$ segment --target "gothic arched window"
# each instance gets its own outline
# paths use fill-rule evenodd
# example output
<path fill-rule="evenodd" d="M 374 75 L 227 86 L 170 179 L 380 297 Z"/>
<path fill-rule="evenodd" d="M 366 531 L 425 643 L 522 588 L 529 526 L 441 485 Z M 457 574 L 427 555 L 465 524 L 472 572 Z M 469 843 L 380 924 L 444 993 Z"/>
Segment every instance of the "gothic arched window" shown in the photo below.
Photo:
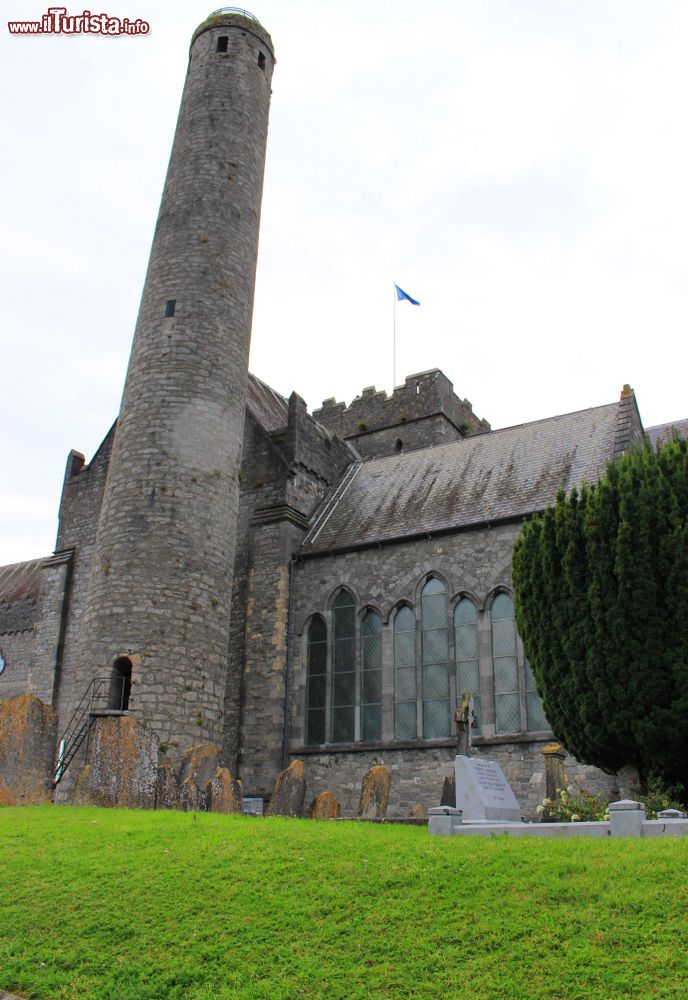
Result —
<path fill-rule="evenodd" d="M 361 741 L 380 740 L 382 732 L 382 618 L 376 611 L 368 610 L 361 623 L 362 650 L 361 695 L 360 711 L 361 715 Z"/>
<path fill-rule="evenodd" d="M 526 717 L 526 727 L 528 731 L 546 731 L 550 728 L 545 715 L 542 700 L 538 694 L 534 676 L 527 658 L 524 659 Z"/>
<path fill-rule="evenodd" d="M 326 692 L 327 670 L 327 630 L 324 620 L 318 615 L 311 620 L 307 634 L 307 693 L 306 716 L 306 744 L 320 744 L 326 742 Z"/>
<path fill-rule="evenodd" d="M 394 638 L 395 688 L 395 738 L 400 739 L 415 739 L 417 734 L 416 709 L 416 656 L 415 617 L 413 611 L 407 606 L 403 606 L 396 613 L 393 626 Z"/>
<path fill-rule="evenodd" d="M 332 662 L 333 666 L 332 689 L 332 742 L 353 742 L 355 738 L 356 672 L 356 610 L 354 598 L 348 590 L 342 590 L 337 596 L 333 604 L 332 620 L 333 638 L 333 651 Z"/>
<path fill-rule="evenodd" d="M 428 738 L 448 737 L 450 733 L 449 688 L 449 648 L 447 592 L 444 584 L 438 577 L 430 577 L 422 589 L 421 596 L 422 687 L 423 707 L 423 737 Z"/>
<path fill-rule="evenodd" d="M 513 599 L 508 595 L 500 592 L 493 601 L 490 610 L 492 642 L 494 694 L 495 700 L 495 727 L 497 733 L 509 733 L 521 731 L 521 719 L 518 674 L 517 639 Z"/>
<path fill-rule="evenodd" d="M 476 734 L 480 732 L 481 712 L 478 636 L 478 616 L 476 607 L 470 599 L 464 597 L 456 605 L 454 611 L 454 631 L 457 689 L 457 700 L 461 701 L 464 692 L 473 692 L 474 709 L 477 720 Z"/>
<path fill-rule="evenodd" d="M 495 728 L 497 733 L 512 733 L 526 731 L 545 731 L 549 728 L 531 669 L 519 643 L 517 634 L 513 599 L 507 593 L 500 593 L 495 598 L 490 608 L 495 706 Z"/>

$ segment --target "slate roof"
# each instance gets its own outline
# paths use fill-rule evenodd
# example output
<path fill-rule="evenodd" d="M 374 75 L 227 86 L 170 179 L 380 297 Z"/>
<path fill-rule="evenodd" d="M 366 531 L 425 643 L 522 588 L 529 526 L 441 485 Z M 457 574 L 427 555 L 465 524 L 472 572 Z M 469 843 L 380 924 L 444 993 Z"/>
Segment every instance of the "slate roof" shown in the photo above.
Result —
<path fill-rule="evenodd" d="M 654 447 L 656 447 L 658 442 L 666 443 L 669 440 L 674 430 L 682 437 L 688 437 L 688 419 L 685 419 L 645 428 L 645 433 Z"/>
<path fill-rule="evenodd" d="M 276 431 L 286 427 L 288 420 L 288 403 L 286 399 L 265 383 L 249 372 L 246 408 L 258 422 L 267 432 Z"/>
<path fill-rule="evenodd" d="M 490 432 L 443 445 L 357 463 L 316 512 L 300 552 L 304 555 L 361 547 L 382 542 L 524 516 L 552 504 L 561 485 L 567 490 L 586 481 L 597 481 L 614 455 L 619 402 L 599 407 Z"/>
<path fill-rule="evenodd" d="M 0 567 L 0 634 L 23 631 L 32 627 L 34 617 L 35 605 L 40 579 L 40 572 L 44 559 L 37 559 Z"/>

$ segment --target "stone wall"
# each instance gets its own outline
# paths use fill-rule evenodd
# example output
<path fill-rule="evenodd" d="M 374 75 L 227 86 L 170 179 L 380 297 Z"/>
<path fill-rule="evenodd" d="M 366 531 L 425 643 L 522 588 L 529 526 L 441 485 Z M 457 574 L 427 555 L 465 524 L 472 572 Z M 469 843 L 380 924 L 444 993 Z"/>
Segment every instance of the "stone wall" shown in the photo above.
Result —
<path fill-rule="evenodd" d="M 453 423 L 442 414 L 403 421 L 388 428 L 370 431 L 366 430 L 347 438 L 360 454 L 367 459 L 382 457 L 427 447 L 429 444 L 438 445 L 463 438 L 463 434 Z"/>
<path fill-rule="evenodd" d="M 490 430 L 490 423 L 475 416 L 470 401 L 460 399 L 454 394 L 452 384 L 442 372 L 436 369 L 407 377 L 403 386 L 395 387 L 392 397 L 369 386 L 348 406 L 331 398 L 324 401 L 321 408 L 313 411 L 314 418 L 340 437 L 351 441 L 359 453 L 367 457 L 394 453 L 397 439 L 406 437 L 406 449 L 424 447 L 449 440 L 452 429 L 458 437 Z M 397 433 L 384 436 L 377 432 L 394 427 Z M 411 427 L 415 421 L 423 421 L 422 433 Z M 431 422 L 429 417 L 442 417 Z M 439 433 L 437 440 L 433 435 Z"/>
<path fill-rule="evenodd" d="M 420 805 L 426 810 L 440 804 L 443 779 L 453 773 L 455 748 L 447 746 L 425 749 L 382 750 L 351 753 L 301 753 L 307 787 L 307 801 L 328 789 L 340 801 L 342 817 L 356 816 L 363 777 L 371 767 L 382 764 L 391 770 L 392 778 L 387 818 L 403 819 L 411 817 L 415 806 Z M 536 808 L 546 796 L 544 758 L 542 754 L 543 740 L 522 744 L 506 744 L 474 749 L 474 753 L 499 763 L 527 819 L 538 819 Z M 569 756 L 564 765 L 569 782 L 581 784 L 589 791 L 604 798 L 613 799 L 618 791 L 616 779 L 594 768 L 581 765 Z"/>
<path fill-rule="evenodd" d="M 78 777 L 73 800 L 78 804 L 111 807 L 144 808 L 154 808 L 157 772 L 158 742 L 156 735 L 136 718 L 125 716 L 106 716 L 95 719 L 89 738 L 89 762 Z"/>
<path fill-rule="evenodd" d="M 310 513 L 353 457 L 348 447 L 333 439 L 309 417 L 304 401 L 294 393 L 289 401 L 287 426 L 269 434 L 250 416 L 245 423 L 241 492 L 225 704 L 225 722 L 222 760 L 234 775 L 239 771 L 246 795 L 269 795 L 276 775 L 283 767 L 285 680 L 286 674 L 290 560 L 301 541 Z"/>
<path fill-rule="evenodd" d="M 491 703 L 491 659 L 489 605 L 498 588 L 511 588 L 510 570 L 513 542 L 520 529 L 519 524 L 501 524 L 439 537 L 392 544 L 348 553 L 300 560 L 294 567 L 293 614 L 295 631 L 290 712 L 290 750 L 297 754 L 303 742 L 306 674 L 306 628 L 309 618 L 315 613 L 322 615 L 328 625 L 328 636 L 332 635 L 331 602 L 339 587 L 346 586 L 354 594 L 360 619 L 369 607 L 378 610 L 383 617 L 382 649 L 383 691 L 383 741 L 386 745 L 394 738 L 394 678 L 393 615 L 403 602 L 417 611 L 420 607 L 420 591 L 429 574 L 439 575 L 447 587 L 449 611 L 462 595 L 470 596 L 481 615 L 479 625 L 481 684 L 484 690 L 482 737 L 494 737 L 494 707 Z M 451 700 L 456 704 L 457 696 L 454 674 L 450 670 Z M 453 636 L 450 628 L 450 662 L 453 662 Z M 417 632 L 418 657 L 420 653 L 420 636 Z"/>
<path fill-rule="evenodd" d="M 225 12 L 199 26 L 193 37 L 183 95 L 147 272 L 101 508 L 83 617 L 80 626 L 75 680 L 83 690 L 91 676 L 110 672 L 115 659 L 125 656 L 132 662 L 131 710 L 151 724 L 167 745 L 221 741 L 239 492 L 239 478 L 248 373 L 247 367 L 274 53 L 268 35 L 259 24 L 236 13 Z"/>
<path fill-rule="evenodd" d="M 55 757 L 57 718 L 53 708 L 31 695 L 24 695 L 0 702 L 0 805 L 31 804 L 49 801 L 51 796 L 53 768 Z"/>
<path fill-rule="evenodd" d="M 37 559 L 0 567 L 0 652 L 4 665 L 0 672 L 0 699 L 7 699 L 32 692 L 34 668 L 35 625 L 37 618 L 36 606 L 43 560 Z"/>
<path fill-rule="evenodd" d="M 5 662 L 5 667 L 0 676 L 0 699 L 8 699 L 29 693 L 33 668 L 34 640 L 34 627 L 30 627 L 21 631 L 0 633 L 0 652 Z"/>
<path fill-rule="evenodd" d="M 490 603 L 496 592 L 511 589 L 510 567 L 513 542 L 520 529 L 519 524 L 503 524 L 449 535 L 319 558 L 302 559 L 294 566 L 293 609 L 295 632 L 292 661 L 289 731 L 290 754 L 304 761 L 309 798 L 329 788 L 342 803 L 342 814 L 352 814 L 363 774 L 374 764 L 386 764 L 394 773 L 389 816 L 406 817 L 418 802 L 426 809 L 439 803 L 443 778 L 450 770 L 456 746 L 455 725 L 452 721 L 450 739 L 397 741 L 394 730 L 394 663 L 393 618 L 402 601 L 418 612 L 422 585 L 431 573 L 441 578 L 447 587 L 449 612 L 462 595 L 468 595 L 477 606 L 482 723 L 480 735 L 474 737 L 474 752 L 499 761 L 526 815 L 531 816 L 546 794 L 542 747 L 553 738 L 549 731 L 508 735 L 496 733 L 492 670 Z M 315 612 L 323 616 L 332 637 L 331 599 L 343 585 L 355 596 L 359 623 L 367 608 L 375 608 L 382 616 L 382 682 L 383 688 L 382 737 L 377 743 L 327 744 L 320 747 L 305 746 L 306 642 L 308 620 Z M 565 766 L 570 780 L 579 779 L 592 791 L 608 792 L 614 781 L 595 769 L 583 768 L 570 758 Z M 456 705 L 459 695 L 454 668 L 449 666 L 450 705 Z M 454 662 L 453 635 L 450 627 L 449 664 Z M 519 641 L 519 664 L 523 671 L 523 651 Z M 417 654 L 420 658 L 420 636 L 417 632 Z"/>
<path fill-rule="evenodd" d="M 87 466 L 81 453 L 72 450 L 67 460 L 59 515 L 59 524 L 56 548 L 58 552 L 72 552 L 70 575 L 62 633 L 62 647 L 60 668 L 56 678 L 54 703 L 58 711 L 61 731 L 65 726 L 93 676 L 81 676 L 76 669 L 76 651 L 80 625 L 83 618 L 97 525 L 108 468 L 115 428 L 114 424 Z M 65 780 L 67 786 L 71 779 L 71 773 Z M 76 761 L 72 769 L 77 770 Z"/>
<path fill-rule="evenodd" d="M 53 703 L 58 689 L 62 663 L 73 557 L 73 549 L 68 549 L 57 553 L 43 562 L 37 603 L 36 626 L 33 668 L 31 675 L 31 690 L 36 696 L 49 703 Z"/>

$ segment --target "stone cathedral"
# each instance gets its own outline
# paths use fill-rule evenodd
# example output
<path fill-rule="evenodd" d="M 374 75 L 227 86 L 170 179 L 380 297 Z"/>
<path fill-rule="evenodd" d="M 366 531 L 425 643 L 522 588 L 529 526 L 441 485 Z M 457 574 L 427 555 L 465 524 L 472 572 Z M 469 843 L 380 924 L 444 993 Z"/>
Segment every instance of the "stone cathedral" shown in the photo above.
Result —
<path fill-rule="evenodd" d="M 0 756 L 12 738 L 16 704 L 41 704 L 30 753 L 39 746 L 55 769 L 54 799 L 65 802 L 86 762 L 89 732 L 99 719 L 135 720 L 151 736 L 156 765 L 174 772 L 191 747 L 211 746 L 247 796 L 267 798 L 280 771 L 296 758 L 304 764 L 309 797 L 329 788 L 351 816 L 364 772 L 377 763 L 392 770 L 390 815 L 406 817 L 414 807 L 436 805 L 455 753 L 454 709 L 464 690 L 474 691 L 477 720 L 473 751 L 499 761 L 527 816 L 545 794 L 543 747 L 553 741 L 515 625 L 510 576 L 511 550 L 523 519 L 554 501 L 557 490 L 593 480 L 644 431 L 631 388 L 606 405 L 495 431 L 438 369 L 412 375 L 389 396 L 369 386 L 349 406 L 330 398 L 312 413 L 296 392 L 286 399 L 247 371 L 274 52 L 270 36 L 252 16 L 226 9 L 210 16 L 192 35 L 188 70 L 118 418 L 89 462 L 73 450 L 67 460 L 55 553 L 41 559 L 0 568 Z M 612 792 L 615 778 L 566 759 L 566 774 L 594 791 Z M 5 801 L 14 801 L 5 777 Z"/>

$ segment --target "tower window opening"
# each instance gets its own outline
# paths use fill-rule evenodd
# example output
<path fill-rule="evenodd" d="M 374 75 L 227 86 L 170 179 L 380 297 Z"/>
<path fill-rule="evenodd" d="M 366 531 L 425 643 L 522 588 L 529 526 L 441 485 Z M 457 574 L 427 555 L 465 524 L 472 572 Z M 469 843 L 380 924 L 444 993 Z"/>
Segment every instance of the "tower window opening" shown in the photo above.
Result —
<path fill-rule="evenodd" d="M 131 688 L 132 663 L 128 657 L 119 657 L 114 662 L 111 676 L 109 700 L 109 709 L 116 711 L 128 711 Z"/>
<path fill-rule="evenodd" d="M 228 49 L 228 36 L 219 36 L 217 40 L 216 51 L 219 53 L 227 53 Z"/>
<path fill-rule="evenodd" d="M 258 54 L 258 65 L 260 69 L 264 71 L 265 67 L 265 57 L 264 53 L 260 52 Z"/>
<path fill-rule="evenodd" d="M 165 317 L 173 317 L 175 314 L 176 302 L 175 298 L 171 300 L 167 300 L 165 310 Z"/>
<path fill-rule="evenodd" d="M 403 442 L 401 439 L 397 439 L 396 443 L 395 444 L 395 453 L 400 454 L 403 450 Z"/>
<path fill-rule="evenodd" d="M 420 394 L 420 386 L 418 381 L 416 381 L 415 388 L 416 395 Z"/>

